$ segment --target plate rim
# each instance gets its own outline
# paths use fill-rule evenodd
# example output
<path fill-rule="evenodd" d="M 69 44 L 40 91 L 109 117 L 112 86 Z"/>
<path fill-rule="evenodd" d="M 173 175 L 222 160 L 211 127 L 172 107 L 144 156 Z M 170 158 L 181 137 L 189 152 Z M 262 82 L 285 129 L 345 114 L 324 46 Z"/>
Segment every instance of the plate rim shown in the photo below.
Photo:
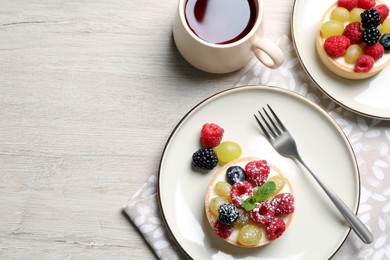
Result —
<path fill-rule="evenodd" d="M 244 85 L 230 88 L 217 92 L 205 98 L 195 105 L 187 112 L 184 115 L 175 126 L 171 132 L 164 146 L 162 154 L 159 162 L 157 178 L 157 198 L 158 208 L 163 221 L 163 223 L 168 232 L 169 236 L 175 244 L 186 257 L 195 260 L 183 247 L 174 235 L 172 230 L 168 223 L 167 217 L 164 212 L 160 189 L 161 179 L 161 169 L 167 149 L 171 141 L 178 129 L 186 119 L 200 107 L 204 104 L 221 95 L 228 94 L 229 92 L 242 91 L 246 89 L 254 89 L 258 88 L 259 90 L 269 88 L 273 91 L 277 91 L 287 95 L 289 95 L 299 99 L 307 103 L 312 106 L 328 119 L 328 120 L 335 128 L 340 135 L 344 140 L 353 159 L 357 176 L 357 191 L 356 208 L 352 212 L 356 215 L 359 209 L 361 194 L 361 177 L 355 153 L 349 140 L 341 128 L 331 116 L 322 108 L 317 104 L 302 95 L 291 90 L 275 86 L 263 85 Z M 340 249 L 347 239 L 351 231 L 349 226 L 344 238 L 329 256 L 328 260 L 332 258 Z"/>
<path fill-rule="evenodd" d="M 351 107 L 345 104 L 344 103 L 328 93 L 315 79 L 310 73 L 301 56 L 297 43 L 294 26 L 294 18 L 297 7 L 297 2 L 302 1 L 300 0 L 294 0 L 293 6 L 291 14 L 291 34 L 294 47 L 296 53 L 299 61 L 307 75 L 308 75 L 311 81 L 316 85 L 318 89 L 334 102 L 341 106 L 342 107 L 358 115 L 374 119 L 386 120 L 390 120 L 390 112 L 388 116 L 380 115 L 376 115 L 372 113 L 365 112 Z"/>

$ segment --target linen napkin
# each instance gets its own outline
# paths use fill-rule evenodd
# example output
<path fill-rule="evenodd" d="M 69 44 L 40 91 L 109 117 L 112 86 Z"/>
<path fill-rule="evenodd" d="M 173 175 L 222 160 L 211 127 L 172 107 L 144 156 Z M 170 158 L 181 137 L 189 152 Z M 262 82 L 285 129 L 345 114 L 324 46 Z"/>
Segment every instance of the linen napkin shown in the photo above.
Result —
<path fill-rule="evenodd" d="M 274 70 L 266 68 L 258 62 L 240 79 L 236 86 L 257 84 L 275 86 L 291 90 L 306 97 L 323 108 L 340 126 L 349 140 L 355 153 L 360 171 L 361 183 L 361 195 L 358 216 L 369 228 L 373 232 L 375 239 L 372 244 L 366 245 L 351 231 L 345 242 L 332 259 L 390 259 L 390 219 L 390 151 L 390 122 L 367 118 L 355 114 L 337 105 L 328 98 L 311 82 L 300 64 L 295 52 L 293 42 L 285 36 L 279 39 L 278 44 L 284 51 L 286 58 L 282 66 Z M 183 255 L 171 239 L 162 220 L 157 203 L 157 168 L 156 173 L 152 174 L 147 181 L 130 199 L 123 208 L 143 236 L 160 259 L 185 259 Z"/>

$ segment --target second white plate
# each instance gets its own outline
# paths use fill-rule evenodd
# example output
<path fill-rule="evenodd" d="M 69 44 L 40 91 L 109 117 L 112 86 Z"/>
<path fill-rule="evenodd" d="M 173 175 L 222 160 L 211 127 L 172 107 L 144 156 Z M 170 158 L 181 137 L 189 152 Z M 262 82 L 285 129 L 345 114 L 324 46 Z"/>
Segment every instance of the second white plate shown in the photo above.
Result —
<path fill-rule="evenodd" d="M 315 40 L 321 19 L 324 13 L 336 0 L 324 0 L 320 1 L 302 0 L 295 0 L 292 16 L 292 33 L 293 39 L 298 56 L 302 64 L 309 75 L 322 91 L 337 103 L 354 112 L 366 116 L 381 119 L 390 119 L 390 104 L 389 100 L 390 92 L 390 88 L 388 83 L 390 79 L 390 67 L 388 67 L 374 77 L 363 80 L 350 80 L 339 77 L 331 72 L 323 65 L 316 52 L 315 45 Z M 383 2 L 389 5 L 388 1 Z"/>

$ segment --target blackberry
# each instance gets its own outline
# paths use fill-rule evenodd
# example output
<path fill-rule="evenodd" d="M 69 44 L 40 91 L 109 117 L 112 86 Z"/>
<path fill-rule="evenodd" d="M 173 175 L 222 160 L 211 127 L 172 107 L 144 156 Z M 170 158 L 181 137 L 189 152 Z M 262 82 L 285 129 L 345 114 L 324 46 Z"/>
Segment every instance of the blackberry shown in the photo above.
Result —
<path fill-rule="evenodd" d="M 238 166 L 232 166 L 228 168 L 226 172 L 226 179 L 229 184 L 234 185 L 236 182 L 243 181 L 246 179 L 246 175 L 245 171 L 242 167 Z"/>
<path fill-rule="evenodd" d="M 224 204 L 219 207 L 219 220 L 222 224 L 227 225 L 233 225 L 234 223 L 237 219 L 239 215 L 238 209 L 231 203 L 228 203 Z"/>
<path fill-rule="evenodd" d="M 380 39 L 380 43 L 384 48 L 385 52 L 390 52 L 390 34 L 383 34 Z"/>
<path fill-rule="evenodd" d="M 211 170 L 217 165 L 218 161 L 218 160 L 217 156 L 212 148 L 201 148 L 196 151 L 192 156 L 192 161 L 193 165 L 205 170 Z"/>
<path fill-rule="evenodd" d="M 373 28 L 368 28 L 364 30 L 362 38 L 363 42 L 364 42 L 368 45 L 371 46 L 378 42 L 379 38 L 380 38 L 380 34 L 379 30 L 375 27 L 371 27 Z"/>
<path fill-rule="evenodd" d="M 379 26 L 381 22 L 381 18 L 380 14 L 376 9 L 372 8 L 367 10 L 366 10 L 361 13 L 361 19 L 362 27 L 364 28 L 368 28 L 375 27 Z"/>

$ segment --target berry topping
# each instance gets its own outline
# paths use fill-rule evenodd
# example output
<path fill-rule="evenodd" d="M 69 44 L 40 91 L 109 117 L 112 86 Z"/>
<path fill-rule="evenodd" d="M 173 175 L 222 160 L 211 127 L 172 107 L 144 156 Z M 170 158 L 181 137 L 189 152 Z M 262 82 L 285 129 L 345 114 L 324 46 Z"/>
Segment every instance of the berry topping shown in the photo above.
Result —
<path fill-rule="evenodd" d="M 262 203 L 257 203 L 255 207 L 250 213 L 252 220 L 258 223 L 264 224 L 268 224 L 272 219 L 275 213 L 273 206 L 266 202 L 260 202 Z"/>
<path fill-rule="evenodd" d="M 245 167 L 246 174 L 247 176 L 247 180 L 257 186 L 261 186 L 267 180 L 270 170 L 270 166 L 269 166 L 267 161 L 265 160 L 258 160 L 256 161 L 252 161 L 248 163 Z"/>
<path fill-rule="evenodd" d="M 339 57 L 343 56 L 346 52 L 346 50 L 349 46 L 350 45 L 350 41 L 347 37 L 343 36 L 339 35 L 341 36 L 332 36 L 326 39 L 324 43 L 324 46 L 325 50 L 328 54 L 329 55 L 333 57 Z"/>
<path fill-rule="evenodd" d="M 238 166 L 232 166 L 228 168 L 226 172 L 226 178 L 227 182 L 233 185 L 238 182 L 243 181 L 246 179 L 246 175 L 245 171 L 242 167 Z"/>
<path fill-rule="evenodd" d="M 369 9 L 375 6 L 376 5 L 376 1 L 374 0 L 358 0 L 357 6 L 360 8 L 367 9 Z"/>
<path fill-rule="evenodd" d="M 380 23 L 383 23 L 387 18 L 389 14 L 389 8 L 384 4 L 380 4 L 373 7 L 376 11 L 377 10 L 381 17 L 381 19 Z"/>
<path fill-rule="evenodd" d="M 239 215 L 239 213 L 237 209 L 234 205 L 230 203 L 227 203 L 220 206 L 218 211 L 219 213 L 219 222 L 225 225 L 231 225 L 235 222 Z"/>
<path fill-rule="evenodd" d="M 232 225 L 225 225 L 221 223 L 217 220 L 214 226 L 214 230 L 218 236 L 224 239 L 228 238 L 233 232 L 234 229 Z"/>
<path fill-rule="evenodd" d="M 338 5 L 339 7 L 343 7 L 349 10 L 350 12 L 353 8 L 357 7 L 358 1 L 359 0 L 338 0 Z"/>
<path fill-rule="evenodd" d="M 380 38 L 380 34 L 379 30 L 375 27 L 371 27 L 373 28 L 368 28 L 364 30 L 362 38 L 363 42 L 370 46 L 375 44 L 379 39 Z"/>
<path fill-rule="evenodd" d="M 372 8 L 371 9 L 365 10 L 365 11 L 361 13 L 361 19 L 362 27 L 365 28 L 377 27 L 381 22 L 381 18 L 380 14 L 376 9 Z"/>
<path fill-rule="evenodd" d="M 201 142 L 203 147 L 208 148 L 216 147 L 221 142 L 223 135 L 224 131 L 225 130 L 216 124 L 212 123 L 211 124 L 207 123 L 203 125 L 201 132 Z"/>
<path fill-rule="evenodd" d="M 281 236 L 284 232 L 286 228 L 286 226 L 283 220 L 279 218 L 274 218 L 267 224 L 266 228 L 266 232 L 269 238 L 273 240 Z"/>
<path fill-rule="evenodd" d="M 383 34 L 381 38 L 380 37 L 380 42 L 384 48 L 385 51 L 388 52 L 390 51 L 390 34 Z"/>
<path fill-rule="evenodd" d="M 289 214 L 294 212 L 294 198 L 292 194 L 290 193 L 281 193 L 277 195 L 272 199 L 270 204 L 274 207 L 275 213 L 275 215 L 282 215 Z"/>
<path fill-rule="evenodd" d="M 374 58 L 374 60 L 378 60 L 379 59 L 383 56 L 384 52 L 384 48 L 381 43 L 377 42 L 377 43 L 371 46 L 366 45 L 363 49 L 363 50 L 365 54 L 370 56 Z"/>
<path fill-rule="evenodd" d="M 354 22 L 349 24 L 345 27 L 343 34 L 345 36 L 350 40 L 351 44 L 358 44 L 362 43 L 362 37 L 363 33 L 361 29 L 360 28 L 360 23 L 358 22 Z"/>
<path fill-rule="evenodd" d="M 203 148 L 198 150 L 194 153 L 192 157 L 192 161 L 193 165 L 205 170 L 210 170 L 214 168 L 217 164 L 218 163 L 218 159 L 213 149 L 211 148 Z"/>
<path fill-rule="evenodd" d="M 363 55 L 359 57 L 355 64 L 354 72 L 367 72 L 371 70 L 374 64 L 375 60 L 371 56 L 367 55 Z"/>
<path fill-rule="evenodd" d="M 232 200 L 232 203 L 237 207 L 241 207 L 242 204 L 245 200 L 253 195 L 253 189 L 250 183 L 246 181 L 242 181 L 244 182 L 238 182 L 233 185 L 231 191 L 230 195 Z"/>

